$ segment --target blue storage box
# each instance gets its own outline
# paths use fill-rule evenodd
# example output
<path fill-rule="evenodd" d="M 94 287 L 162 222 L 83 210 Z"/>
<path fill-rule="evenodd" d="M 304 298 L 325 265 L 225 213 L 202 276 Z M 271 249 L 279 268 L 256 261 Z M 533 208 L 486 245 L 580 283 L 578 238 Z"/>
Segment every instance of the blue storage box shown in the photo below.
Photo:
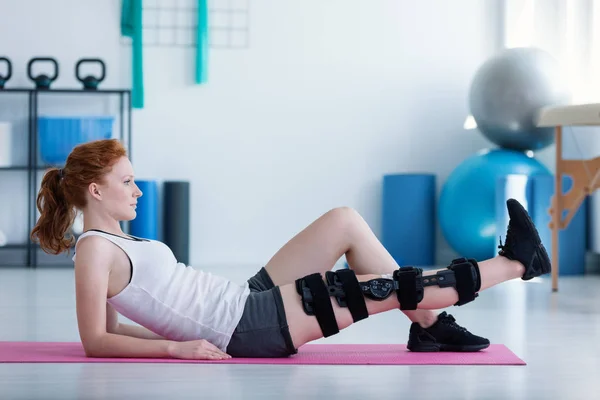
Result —
<path fill-rule="evenodd" d="M 96 140 L 112 138 L 113 130 L 114 118 L 110 116 L 56 117 L 48 116 L 38 117 L 38 128 L 40 155 L 43 162 L 54 165 L 65 163 L 68 156 L 74 147 L 80 144 Z"/>

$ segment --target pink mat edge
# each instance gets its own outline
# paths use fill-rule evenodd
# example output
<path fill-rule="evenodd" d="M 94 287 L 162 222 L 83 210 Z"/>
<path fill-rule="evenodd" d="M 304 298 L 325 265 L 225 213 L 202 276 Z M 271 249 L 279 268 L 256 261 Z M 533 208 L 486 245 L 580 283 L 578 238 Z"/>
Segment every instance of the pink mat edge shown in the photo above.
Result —
<path fill-rule="evenodd" d="M 503 344 L 493 344 L 487 349 L 477 352 L 455 352 L 413 353 L 408 351 L 405 344 L 307 344 L 299 348 L 299 354 L 286 358 L 235 358 L 228 360 L 185 360 L 165 358 L 91 358 L 84 355 L 80 342 L 52 342 L 32 341 L 28 342 L 0 341 L 0 363 L 152 363 L 237 364 L 324 365 L 478 365 L 527 365 L 524 361 Z M 21 348 L 33 346 L 39 351 L 50 348 L 61 348 L 67 351 L 58 355 L 52 354 L 46 354 L 35 356 L 36 351 L 6 358 L 6 353 L 14 352 L 16 347 Z M 334 352 L 343 352 L 339 354 L 326 356 L 319 355 L 315 357 L 310 354 L 316 350 Z M 385 350 L 386 354 L 368 354 L 369 351 L 381 352 Z M 9 350 L 8 346 L 14 347 Z"/>

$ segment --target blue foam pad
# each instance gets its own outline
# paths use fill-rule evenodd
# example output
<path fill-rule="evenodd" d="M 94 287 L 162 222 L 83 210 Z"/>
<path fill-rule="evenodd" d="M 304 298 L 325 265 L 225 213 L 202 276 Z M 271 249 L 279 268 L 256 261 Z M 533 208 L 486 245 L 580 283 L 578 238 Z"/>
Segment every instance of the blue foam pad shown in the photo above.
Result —
<path fill-rule="evenodd" d="M 382 219 L 382 225 L 381 242 L 399 265 L 430 266 L 435 264 L 436 185 L 436 177 L 432 174 L 392 174 L 383 176 Z"/>

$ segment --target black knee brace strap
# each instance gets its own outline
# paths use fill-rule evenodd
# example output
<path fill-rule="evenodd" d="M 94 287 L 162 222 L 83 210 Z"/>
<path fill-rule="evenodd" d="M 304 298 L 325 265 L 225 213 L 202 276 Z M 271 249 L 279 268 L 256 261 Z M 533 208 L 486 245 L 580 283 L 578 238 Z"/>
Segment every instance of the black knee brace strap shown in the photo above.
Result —
<path fill-rule="evenodd" d="M 330 299 L 330 294 L 327 287 L 324 282 L 320 273 L 315 273 L 296 280 L 296 288 L 298 293 L 302 298 L 303 307 L 306 314 L 316 316 L 317 321 L 322 331 L 324 338 L 338 333 L 339 331 L 334 311 Z"/>
<path fill-rule="evenodd" d="M 393 278 L 396 283 L 396 290 L 398 301 L 402 310 L 415 310 L 418 304 L 422 301 L 424 294 L 424 288 L 422 278 L 422 269 L 413 267 L 402 267 L 393 272 Z"/>
<path fill-rule="evenodd" d="M 321 274 L 317 273 L 296 280 L 296 286 L 297 292 L 301 295 L 304 310 L 307 315 L 315 315 L 325 338 L 339 332 L 336 317 L 332 306 L 330 297 L 335 297 L 339 306 L 348 308 L 355 323 L 369 316 L 361 287 L 354 271 L 341 269 L 337 271 L 327 271 L 326 274 L 327 285 L 323 282 Z"/>
<path fill-rule="evenodd" d="M 348 308 L 355 322 L 369 317 L 368 312 L 360 284 L 354 271 L 349 269 L 341 269 L 339 270 L 326 272 L 326 278 L 330 295 L 335 297 L 339 306 Z"/>
<path fill-rule="evenodd" d="M 477 292 L 481 289 L 481 278 L 479 268 L 476 259 L 459 258 L 452 261 L 451 265 L 447 267 L 451 272 L 452 270 L 455 282 L 447 283 L 443 286 L 439 282 L 439 277 L 437 282 L 430 284 L 439 284 L 439 287 L 454 286 L 458 293 L 459 299 L 455 306 L 460 306 L 470 302 L 479 296 Z M 448 275 L 449 271 L 440 271 Z M 439 273 L 434 277 L 438 277 Z"/>

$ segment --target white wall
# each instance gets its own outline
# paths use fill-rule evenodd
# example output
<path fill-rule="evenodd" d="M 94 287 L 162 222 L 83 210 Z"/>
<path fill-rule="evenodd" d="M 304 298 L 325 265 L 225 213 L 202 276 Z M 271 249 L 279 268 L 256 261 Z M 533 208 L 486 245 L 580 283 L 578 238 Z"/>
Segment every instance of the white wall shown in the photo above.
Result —
<path fill-rule="evenodd" d="M 456 0 L 451 2 L 439 0 L 323 0 L 298 1 L 252 0 L 250 4 L 250 47 L 246 50 L 212 50 L 208 85 L 193 85 L 194 51 L 187 49 L 145 48 L 146 107 L 134 113 L 133 159 L 138 178 L 189 179 L 192 183 L 192 265 L 263 264 L 281 245 L 322 213 L 335 206 L 348 205 L 359 210 L 375 231 L 379 233 L 380 185 L 384 173 L 424 171 L 438 173 L 438 187 L 458 163 L 468 155 L 491 144 L 475 131 L 463 131 L 469 83 L 477 67 L 498 48 L 501 36 L 500 1 Z M 57 87 L 76 87 L 71 67 L 80 56 L 102 56 L 110 67 L 104 87 L 129 86 L 130 51 L 119 39 L 120 1 L 65 0 L 49 2 L 40 0 L 1 1 L 0 28 L 4 53 L 13 59 L 16 70 L 11 84 L 29 85 L 25 77 L 25 64 L 30 57 L 42 54 L 55 55 L 65 66 Z M 446 244 L 440 238 L 438 259 L 446 261 L 450 255 Z M 45 103 L 46 109 L 61 107 L 63 103 Z"/>

